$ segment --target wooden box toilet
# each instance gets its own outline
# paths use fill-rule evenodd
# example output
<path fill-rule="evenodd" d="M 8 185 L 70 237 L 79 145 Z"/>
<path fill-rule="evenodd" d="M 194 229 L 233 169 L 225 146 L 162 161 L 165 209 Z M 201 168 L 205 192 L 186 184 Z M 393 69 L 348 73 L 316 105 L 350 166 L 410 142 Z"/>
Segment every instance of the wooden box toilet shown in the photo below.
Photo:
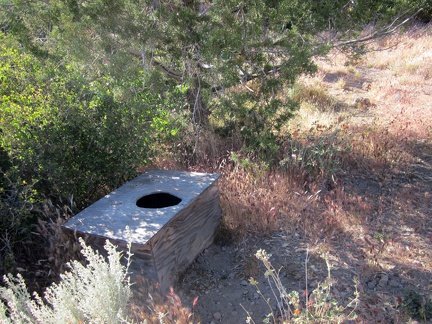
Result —
<path fill-rule="evenodd" d="M 120 248 L 126 251 L 128 242 L 131 242 L 132 261 L 130 269 L 133 273 L 132 278 L 139 273 L 149 280 L 158 282 L 162 292 L 167 292 L 170 287 L 174 285 L 180 273 L 184 271 L 204 249 L 211 245 L 220 222 L 221 216 L 220 201 L 217 180 L 221 175 L 191 172 L 156 170 L 145 173 L 130 181 L 83 210 L 63 225 L 63 229 L 78 236 L 83 237 L 87 243 L 100 250 L 107 239 Z"/>

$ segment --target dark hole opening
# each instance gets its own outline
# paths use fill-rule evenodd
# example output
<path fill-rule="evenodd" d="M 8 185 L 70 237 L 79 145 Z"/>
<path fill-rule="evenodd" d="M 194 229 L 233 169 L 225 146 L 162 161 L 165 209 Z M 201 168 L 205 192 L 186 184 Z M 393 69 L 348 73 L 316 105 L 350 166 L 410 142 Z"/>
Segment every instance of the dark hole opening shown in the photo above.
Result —
<path fill-rule="evenodd" d="M 181 199 L 175 196 L 168 193 L 160 192 L 159 193 L 155 193 L 143 196 L 136 202 L 136 205 L 141 208 L 162 208 L 167 207 L 174 206 L 180 203 Z"/>

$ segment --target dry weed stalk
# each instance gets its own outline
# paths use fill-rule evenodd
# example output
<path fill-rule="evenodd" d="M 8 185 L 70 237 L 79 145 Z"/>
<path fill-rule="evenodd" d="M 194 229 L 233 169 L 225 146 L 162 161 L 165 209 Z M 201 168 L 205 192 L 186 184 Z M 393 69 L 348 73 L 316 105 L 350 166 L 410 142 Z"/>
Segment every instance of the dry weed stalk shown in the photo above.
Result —
<path fill-rule="evenodd" d="M 264 323 L 341 323 L 349 320 L 353 320 L 358 316 L 354 313 L 358 306 L 360 293 L 357 290 L 357 280 L 355 280 L 355 287 L 354 298 L 344 307 L 340 305 L 332 296 L 331 289 L 333 282 L 330 271 L 331 267 L 327 255 L 325 257 L 327 268 L 327 277 L 324 282 L 318 284 L 316 288 L 311 292 L 309 292 L 308 285 L 308 271 L 309 249 L 307 249 L 305 261 L 305 289 L 301 297 L 298 291 L 294 291 L 288 292 L 282 282 L 279 271 L 275 269 L 270 260 L 272 255 L 263 250 L 257 251 L 255 255 L 258 260 L 262 261 L 266 269 L 265 276 L 271 289 L 274 299 L 276 302 L 276 307 L 271 306 L 270 299 L 265 298 L 259 287 L 258 283 L 254 278 L 250 278 L 250 282 L 255 287 L 270 309 L 270 313 L 264 318 Z M 255 323 L 249 312 L 242 306 L 247 314 L 247 323 Z"/>
<path fill-rule="evenodd" d="M 62 207 L 54 205 L 50 200 L 47 199 L 43 207 L 43 211 L 46 221 L 39 219 L 37 228 L 39 233 L 44 237 L 47 243 L 46 252 L 51 265 L 50 274 L 53 278 L 59 278 L 60 274 L 67 270 L 66 264 L 71 260 L 79 260 L 83 258 L 81 254 L 81 246 L 77 238 L 70 237 L 60 226 L 73 215 L 72 210 L 73 203 L 71 202 L 70 207 L 66 205 Z"/>

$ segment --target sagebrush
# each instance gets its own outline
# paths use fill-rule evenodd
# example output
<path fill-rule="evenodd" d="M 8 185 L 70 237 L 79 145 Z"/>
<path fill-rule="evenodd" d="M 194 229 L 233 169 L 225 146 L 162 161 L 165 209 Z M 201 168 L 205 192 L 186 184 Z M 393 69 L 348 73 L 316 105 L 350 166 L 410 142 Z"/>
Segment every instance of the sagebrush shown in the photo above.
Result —
<path fill-rule="evenodd" d="M 87 261 L 87 266 L 77 261 L 73 261 L 69 263 L 70 270 L 62 275 L 59 283 L 55 283 L 46 289 L 43 298 L 36 293 L 31 296 L 21 275 L 14 277 L 12 275 L 4 276 L 6 287 L 0 288 L 0 297 L 6 304 L 0 303 L 0 322 L 6 323 L 121 323 L 126 321 L 126 310 L 131 293 L 130 282 L 127 272 L 130 264 L 130 254 L 126 266 L 121 264 L 122 253 L 117 250 L 108 240 L 104 247 L 107 252 L 107 262 L 101 254 L 95 252 L 81 240 L 82 253 Z"/>

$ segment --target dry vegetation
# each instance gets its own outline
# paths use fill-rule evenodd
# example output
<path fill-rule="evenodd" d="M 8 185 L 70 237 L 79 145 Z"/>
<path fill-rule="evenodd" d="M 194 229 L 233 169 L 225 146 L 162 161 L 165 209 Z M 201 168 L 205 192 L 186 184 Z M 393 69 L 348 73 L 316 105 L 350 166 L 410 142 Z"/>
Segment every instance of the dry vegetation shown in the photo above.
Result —
<path fill-rule="evenodd" d="M 354 61 L 344 53 L 335 50 L 324 58 L 316 58 L 319 69 L 317 75 L 301 78 L 291 95 L 302 101 L 301 109 L 285 128 L 281 138 L 280 160 L 279 167 L 270 169 L 250 157 L 227 152 L 226 143 L 220 143 L 214 135 L 201 139 L 201 151 L 196 152 L 197 160 L 186 166 L 192 170 L 223 173 L 219 184 L 224 219 L 219 238 L 234 244 L 242 244 L 251 233 L 271 235 L 275 232 L 299 233 L 311 248 L 311 255 L 316 251 L 326 251 L 331 262 L 340 265 L 340 270 L 350 274 L 349 278 L 335 275 L 335 287 L 341 291 L 358 281 L 357 289 L 360 293 L 359 322 L 370 323 L 405 323 L 415 319 L 425 322 L 432 319 L 432 176 L 432 30 L 430 26 L 412 27 L 408 32 L 371 43 L 367 54 Z M 141 284 L 137 282 L 131 312 L 135 321 L 190 323 L 199 321 L 197 317 L 185 306 L 173 291 L 167 301 L 140 290 Z M 158 168 L 182 168 L 169 155 L 154 162 Z M 60 260 L 63 246 L 56 243 L 51 254 Z M 56 232 L 57 225 L 40 224 L 43 230 Z M 389 284 L 379 286 L 386 277 Z M 210 161 L 209 156 L 218 157 Z M 142 300 L 148 303 L 142 307 Z"/>
<path fill-rule="evenodd" d="M 300 111 L 285 129 L 287 140 L 282 143 L 280 168 L 271 170 L 247 158 L 234 155 L 219 159 L 217 168 L 212 162 L 213 171 L 224 173 L 220 181 L 221 201 L 224 213 L 224 225 L 221 236 L 228 240 L 227 235 L 242 238 L 252 233 L 271 233 L 281 230 L 304 235 L 316 251 L 324 250 L 330 253 L 332 260 L 352 270 L 352 279 L 359 278 L 360 304 L 358 312 L 360 322 L 406 322 L 413 318 L 425 321 L 431 316 L 432 266 L 432 216 L 431 212 L 432 154 L 432 50 L 432 31 L 427 25 L 369 44 L 369 52 L 354 62 L 345 54 L 337 51 L 316 60 L 320 70 L 315 76 L 302 78 L 293 93 L 302 103 Z M 171 295 L 168 307 L 154 304 L 153 308 L 167 311 L 167 316 L 181 322 L 193 322 L 193 313 L 187 312 L 176 295 Z M 382 279 L 384 274 L 389 278 L 398 277 L 399 289 L 374 289 L 374 278 Z M 225 156 L 212 138 L 202 156 L 215 155 Z M 339 289 L 354 282 L 337 282 Z M 207 167 L 194 167 L 208 171 Z M 166 160 L 159 163 L 166 166 Z"/>
<path fill-rule="evenodd" d="M 242 231 L 273 231 L 286 224 L 290 228 L 301 227 L 304 232 L 313 237 L 326 237 L 329 233 L 344 232 L 359 233 L 358 227 L 370 226 L 380 204 L 375 199 L 392 199 L 391 204 L 399 204 L 401 199 L 407 199 L 406 190 L 418 198 L 410 197 L 410 201 L 423 200 L 426 204 L 431 193 L 420 191 L 425 188 L 411 188 L 410 183 L 404 183 L 403 175 L 407 177 L 406 181 L 418 178 L 430 183 L 430 174 L 420 175 L 410 168 L 420 163 L 430 167 L 430 142 L 432 138 L 432 106 L 430 99 L 432 92 L 432 52 L 427 50 L 432 48 L 431 30 L 427 27 L 419 27 L 401 35 L 397 35 L 370 45 L 371 51 L 354 64 L 344 53 L 334 51 L 329 56 L 317 60 L 319 71 L 315 76 L 301 79 L 294 94 L 302 101 L 301 109 L 285 130 L 290 138 L 282 144 L 281 161 L 279 170 L 268 171 L 246 158 L 231 168 L 223 168 L 224 176 L 221 182 L 226 225 Z M 395 191 L 400 185 L 405 195 L 395 192 L 389 197 L 383 193 Z M 352 190 L 364 185 L 363 192 L 355 194 Z M 371 181 L 377 186 L 367 187 Z M 313 221 L 308 222 L 309 214 Z"/>
<path fill-rule="evenodd" d="M 302 78 L 292 94 L 302 101 L 302 106 L 296 117 L 286 127 L 286 140 L 282 143 L 280 168 L 270 170 L 245 156 L 229 155 L 212 171 L 224 173 L 220 185 L 224 215 L 224 235 L 230 233 L 237 238 L 257 233 L 272 233 L 280 230 L 304 235 L 315 250 L 327 251 L 335 263 L 342 264 L 353 273 L 349 281 L 335 283 L 341 287 L 353 284 L 353 279 L 357 277 L 361 301 L 358 312 L 360 322 L 406 323 L 412 318 L 422 321 L 431 320 L 432 312 L 432 213 L 432 102 L 432 31 L 430 26 L 412 27 L 408 32 L 371 43 L 368 47 L 370 51 L 355 61 L 343 53 L 336 50 L 326 57 L 316 59 L 320 70 L 315 76 Z M 386 282 L 393 279 L 392 286 L 379 286 L 377 282 Z M 196 167 L 208 171 L 208 167 Z"/>

